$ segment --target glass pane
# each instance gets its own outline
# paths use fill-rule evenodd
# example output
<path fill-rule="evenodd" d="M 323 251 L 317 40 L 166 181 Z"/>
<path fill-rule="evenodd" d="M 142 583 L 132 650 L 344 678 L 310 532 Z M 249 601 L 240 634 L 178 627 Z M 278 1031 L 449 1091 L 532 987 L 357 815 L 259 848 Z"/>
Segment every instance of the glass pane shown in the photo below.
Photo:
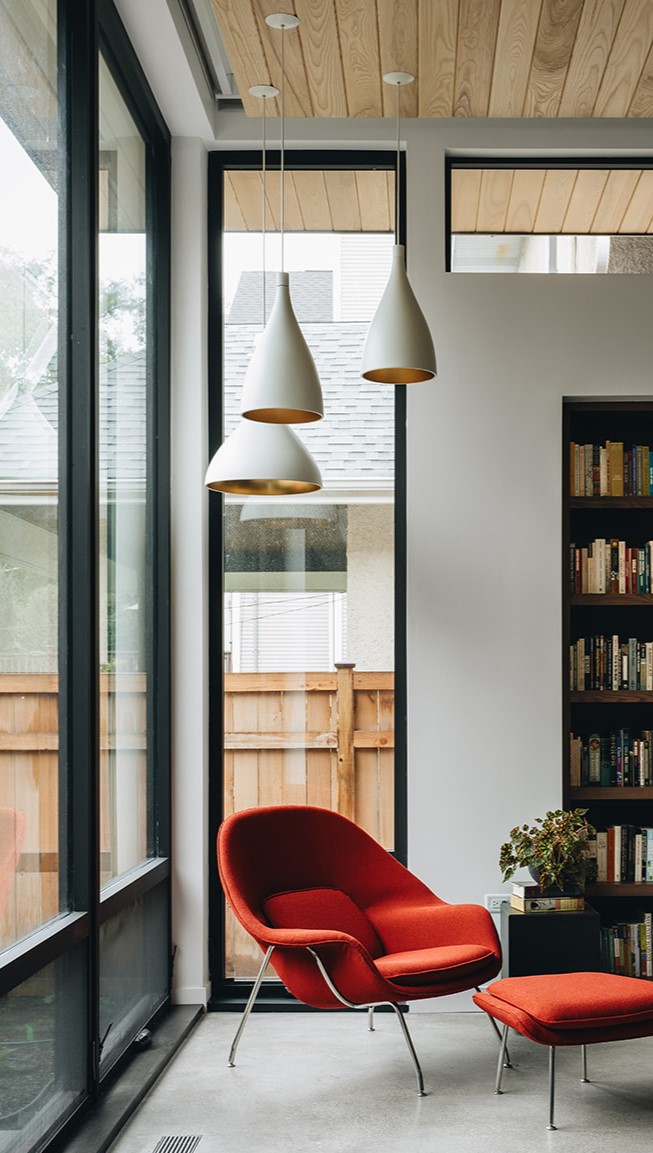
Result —
<path fill-rule="evenodd" d="M 224 814 L 250 806 L 278 803 L 317 804 L 348 815 L 390 849 L 394 842 L 394 391 L 371 384 L 360 378 L 360 360 L 367 329 L 387 281 L 394 239 L 391 234 L 286 235 L 285 256 L 295 311 L 318 367 L 325 398 L 325 420 L 294 428 L 321 467 L 324 489 L 307 497 L 225 497 L 224 546 L 225 735 Z M 261 235 L 226 232 L 224 239 L 225 323 L 225 434 L 236 426 L 244 376 L 262 320 Z M 226 977 L 245 978 L 257 973 L 260 953 L 227 912 Z M 279 268 L 278 237 L 270 237 L 266 266 Z M 266 277 L 267 313 L 273 304 L 275 276 Z"/>
<path fill-rule="evenodd" d="M 3 0 L 0 9 L 0 207 L 0 951 L 67 907 L 67 894 L 59 888 L 59 837 L 67 836 L 59 811 L 57 681 L 58 658 L 57 599 L 58 443 L 57 316 L 58 253 L 56 0 Z"/>
<path fill-rule="evenodd" d="M 549 168 L 544 161 L 540 167 L 513 168 L 472 166 L 452 167 L 450 174 L 451 220 L 451 271 L 456 272 L 551 273 L 604 274 L 653 272 L 653 222 L 651 212 L 653 189 L 653 169 L 623 165 L 575 167 L 559 164 Z"/>
<path fill-rule="evenodd" d="M 85 947 L 80 947 L 42 969 L 31 978 L 0 999 L 0 1153 L 26 1153 L 37 1146 L 79 1103 L 86 1092 Z"/>
<path fill-rule="evenodd" d="M 100 561 L 101 745 L 101 876 L 104 883 L 136 866 L 148 856 L 146 745 L 146 483 L 147 439 L 145 161 L 145 144 L 103 59 L 100 63 L 100 216 L 99 260 L 100 314 Z"/>
<path fill-rule="evenodd" d="M 100 930 L 100 1034 L 105 1040 L 101 1056 L 101 1072 L 105 1072 L 130 1043 L 166 998 L 168 984 L 168 954 L 164 943 L 168 940 L 168 910 L 167 887 L 160 885 L 106 923 Z"/>

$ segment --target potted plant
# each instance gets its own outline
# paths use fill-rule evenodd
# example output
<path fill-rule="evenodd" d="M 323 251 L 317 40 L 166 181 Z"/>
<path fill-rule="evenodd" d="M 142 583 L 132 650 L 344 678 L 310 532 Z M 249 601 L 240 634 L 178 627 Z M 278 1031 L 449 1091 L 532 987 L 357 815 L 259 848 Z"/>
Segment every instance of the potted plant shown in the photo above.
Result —
<path fill-rule="evenodd" d="M 513 828 L 510 834 L 510 839 L 500 847 L 500 866 L 503 871 L 503 880 L 507 881 L 520 867 L 526 867 L 542 889 L 556 888 L 566 893 L 573 889 L 583 891 L 586 880 L 594 877 L 596 865 L 595 860 L 590 854 L 590 840 L 596 832 L 586 819 L 587 809 L 578 808 L 573 810 L 561 810 L 547 811 L 546 815 L 537 819 L 533 826 L 524 825 Z"/>

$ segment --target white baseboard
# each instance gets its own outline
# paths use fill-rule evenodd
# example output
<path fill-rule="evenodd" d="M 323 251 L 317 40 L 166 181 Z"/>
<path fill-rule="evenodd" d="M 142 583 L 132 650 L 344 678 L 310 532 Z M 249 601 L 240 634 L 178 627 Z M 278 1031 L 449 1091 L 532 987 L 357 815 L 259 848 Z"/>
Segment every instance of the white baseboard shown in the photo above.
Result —
<path fill-rule="evenodd" d="M 202 1005 L 206 1007 L 211 994 L 211 986 L 209 984 L 205 986 L 195 986 L 175 987 L 172 991 L 172 1003 L 176 1005 Z"/>

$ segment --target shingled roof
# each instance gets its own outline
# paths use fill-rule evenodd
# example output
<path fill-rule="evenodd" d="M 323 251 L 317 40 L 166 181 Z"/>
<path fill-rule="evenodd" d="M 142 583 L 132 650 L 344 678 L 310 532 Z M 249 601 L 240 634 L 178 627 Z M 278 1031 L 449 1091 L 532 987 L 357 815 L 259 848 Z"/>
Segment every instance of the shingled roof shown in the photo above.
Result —
<path fill-rule="evenodd" d="M 394 392 L 392 388 L 375 385 L 360 377 L 360 361 L 367 326 L 354 323 L 338 324 L 303 324 L 302 330 L 315 360 L 324 395 L 325 415 L 323 421 L 295 427 L 303 442 L 314 456 L 322 472 L 324 483 L 347 480 L 354 484 L 372 480 L 390 479 L 393 475 L 394 417 Z M 239 419 L 242 385 L 260 326 L 239 326 L 226 326 L 224 352 L 225 378 L 225 434 L 232 432 Z"/>
<path fill-rule="evenodd" d="M 100 392 L 102 411 L 100 426 L 100 447 L 106 477 L 142 486 L 146 473 L 145 449 L 146 445 L 145 354 L 126 353 L 100 368 Z M 58 403 L 56 383 L 48 379 L 39 383 L 32 389 L 18 394 L 0 417 L 0 481 L 6 482 L 55 484 L 58 473 Z"/>
<path fill-rule="evenodd" d="M 313 354 L 324 391 L 325 415 L 323 421 L 295 428 L 321 468 L 325 486 L 334 482 L 364 488 L 367 482 L 391 481 L 394 470 L 394 391 L 392 387 L 374 385 L 361 379 L 359 366 L 367 325 L 359 322 L 307 321 L 307 312 L 331 314 L 331 274 L 306 273 L 303 279 L 293 273 L 292 295 L 304 334 Z M 106 409 L 101 425 L 101 447 L 109 477 L 140 484 L 145 478 L 145 354 L 124 354 L 100 370 L 100 394 Z M 56 483 L 58 414 L 56 382 L 44 381 L 30 391 L 18 395 L 0 418 L 0 481 L 24 483 Z M 224 354 L 225 380 L 225 435 L 229 434 L 238 422 L 243 382 L 261 324 L 228 323 L 225 327 Z M 260 285 L 260 277 L 246 275 L 237 309 L 234 302 L 230 315 L 241 315 L 245 303 Z M 120 387 L 111 387 L 111 374 L 116 373 Z"/>

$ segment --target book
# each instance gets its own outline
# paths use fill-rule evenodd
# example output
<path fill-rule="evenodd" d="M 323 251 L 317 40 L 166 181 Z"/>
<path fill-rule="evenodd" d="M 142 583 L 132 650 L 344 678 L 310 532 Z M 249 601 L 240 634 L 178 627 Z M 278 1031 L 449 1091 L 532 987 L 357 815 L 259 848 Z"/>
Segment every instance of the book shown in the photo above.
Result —
<path fill-rule="evenodd" d="M 543 894 L 539 885 L 535 881 L 529 882 L 512 882 L 512 895 L 522 898 L 527 897 L 537 897 Z"/>
<path fill-rule="evenodd" d="M 533 897 L 520 897 L 513 894 L 510 898 L 510 907 L 516 911 L 533 913 L 548 912 L 580 911 L 584 909 L 585 902 L 583 897 L 575 896 L 569 896 L 549 897 L 545 896 Z"/>

